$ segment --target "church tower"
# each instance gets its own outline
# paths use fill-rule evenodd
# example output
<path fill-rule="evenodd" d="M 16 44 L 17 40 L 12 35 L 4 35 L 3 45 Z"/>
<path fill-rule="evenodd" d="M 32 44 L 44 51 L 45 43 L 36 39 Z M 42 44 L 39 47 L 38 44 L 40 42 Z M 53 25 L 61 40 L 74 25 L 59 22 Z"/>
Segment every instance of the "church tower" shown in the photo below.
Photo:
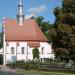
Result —
<path fill-rule="evenodd" d="M 22 0 L 19 0 L 18 7 L 18 9 L 17 20 L 19 24 L 19 25 L 23 25 L 24 19 L 23 9 L 23 5 Z"/>

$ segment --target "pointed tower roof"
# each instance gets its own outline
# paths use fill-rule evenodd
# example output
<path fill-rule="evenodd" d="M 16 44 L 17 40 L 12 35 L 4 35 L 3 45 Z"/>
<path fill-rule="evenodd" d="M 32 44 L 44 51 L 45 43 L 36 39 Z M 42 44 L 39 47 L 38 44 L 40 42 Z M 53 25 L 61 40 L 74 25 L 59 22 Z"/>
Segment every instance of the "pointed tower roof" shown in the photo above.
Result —
<path fill-rule="evenodd" d="M 23 25 L 24 19 L 23 9 L 23 5 L 22 0 L 19 0 L 18 7 L 18 9 L 17 20 L 19 24 L 19 25 Z"/>

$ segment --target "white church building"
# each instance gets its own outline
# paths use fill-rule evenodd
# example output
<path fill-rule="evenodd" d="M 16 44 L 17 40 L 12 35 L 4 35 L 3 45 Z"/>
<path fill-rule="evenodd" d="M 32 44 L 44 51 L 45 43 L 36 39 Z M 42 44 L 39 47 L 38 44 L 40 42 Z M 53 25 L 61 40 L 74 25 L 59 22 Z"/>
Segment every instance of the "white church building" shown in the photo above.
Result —
<path fill-rule="evenodd" d="M 23 7 L 22 0 L 19 0 L 18 9 L 18 14 L 16 19 L 12 19 L 6 18 L 3 19 L 3 63 L 4 65 L 12 61 L 23 60 L 27 61 L 28 60 L 33 60 L 33 54 L 32 52 L 34 48 L 38 48 L 39 52 L 39 59 L 42 60 L 50 58 L 54 58 L 54 52 L 53 54 L 52 44 L 48 43 L 48 40 L 41 30 L 38 24 L 35 19 L 25 19 L 24 15 L 23 14 Z"/>

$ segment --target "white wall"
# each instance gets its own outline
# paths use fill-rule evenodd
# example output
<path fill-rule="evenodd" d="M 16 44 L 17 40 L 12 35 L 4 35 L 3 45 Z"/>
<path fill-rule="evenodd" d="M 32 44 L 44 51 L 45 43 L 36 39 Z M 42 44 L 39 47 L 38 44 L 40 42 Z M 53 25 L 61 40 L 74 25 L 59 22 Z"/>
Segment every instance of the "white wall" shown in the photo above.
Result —
<path fill-rule="evenodd" d="M 19 42 L 19 46 L 17 46 L 17 42 L 8 42 L 9 44 L 9 46 L 5 46 L 5 49 L 4 47 L 6 55 L 5 56 L 6 62 L 12 61 L 12 57 L 14 56 L 17 60 L 26 60 L 24 61 L 28 60 L 32 60 L 33 59 L 33 55 L 32 52 L 34 48 L 29 48 L 31 47 L 27 46 L 27 42 Z M 39 57 L 40 55 L 40 58 L 54 58 L 54 55 L 52 51 L 52 47 L 51 44 L 50 44 L 46 42 L 40 42 L 40 47 L 38 48 L 40 53 Z M 11 47 L 15 47 L 14 48 L 15 53 L 13 55 L 11 52 Z M 24 54 L 21 53 L 21 51 L 22 49 L 20 48 L 25 47 L 24 52 Z M 42 52 L 42 47 L 44 47 L 43 51 L 43 55 Z"/>
<path fill-rule="evenodd" d="M 14 61 L 10 58 L 13 56 L 17 57 L 16 56 L 16 43 L 14 42 L 9 42 L 9 46 L 7 46 L 5 47 L 6 51 L 5 49 L 6 53 L 6 61 Z M 11 49 L 11 47 L 14 47 L 14 54 L 12 54 Z"/>
<path fill-rule="evenodd" d="M 19 42 L 19 46 L 17 46 L 17 60 L 26 60 L 27 47 L 27 43 L 25 42 Z M 24 47 L 25 47 L 24 52 L 24 54 L 21 53 L 21 48 Z"/>
<path fill-rule="evenodd" d="M 15 57 L 16 60 L 26 60 L 26 56 L 27 44 L 26 42 L 19 42 L 19 46 L 17 46 L 17 42 L 8 42 L 9 44 L 9 46 L 6 46 L 5 50 L 6 48 L 6 61 L 8 62 L 9 61 L 13 61 L 12 58 L 13 57 Z M 22 47 L 26 47 L 25 48 L 24 54 L 21 53 L 21 49 Z M 12 54 L 11 49 L 11 47 L 14 47 L 14 54 Z"/>
<path fill-rule="evenodd" d="M 54 60 L 54 54 L 52 50 L 52 44 L 50 44 L 46 42 L 41 42 L 40 45 L 39 50 L 40 54 L 40 58 L 53 58 Z M 43 51 L 43 55 L 42 52 L 42 47 L 44 47 Z"/>

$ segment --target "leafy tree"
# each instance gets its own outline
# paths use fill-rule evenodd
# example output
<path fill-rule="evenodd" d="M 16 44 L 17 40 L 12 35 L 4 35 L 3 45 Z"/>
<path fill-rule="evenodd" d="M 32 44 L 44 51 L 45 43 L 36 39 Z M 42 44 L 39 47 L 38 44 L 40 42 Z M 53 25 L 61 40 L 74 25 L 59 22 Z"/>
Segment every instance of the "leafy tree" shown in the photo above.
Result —
<path fill-rule="evenodd" d="M 56 18 L 53 28 L 50 30 L 51 36 L 53 40 L 52 39 L 53 45 L 53 46 L 55 49 L 55 53 L 57 58 L 61 57 L 60 58 L 60 59 L 65 60 L 75 60 L 75 0 L 62 0 L 62 8 L 56 7 L 54 13 Z"/>
<path fill-rule="evenodd" d="M 62 10 L 63 12 L 63 23 L 73 25 L 75 25 L 75 0 L 63 0 Z"/>
<path fill-rule="evenodd" d="M 0 54 L 0 64 L 3 64 L 3 55 Z"/>
<path fill-rule="evenodd" d="M 0 33 L 0 48 L 4 47 L 3 46 L 3 35 L 4 34 Z"/>
<path fill-rule="evenodd" d="M 38 24 L 42 31 L 48 39 L 50 43 L 51 41 L 50 32 L 49 32 L 53 25 L 52 24 L 51 25 L 49 21 L 45 22 L 47 21 L 44 21 L 44 17 L 40 16 L 35 18 Z"/>

